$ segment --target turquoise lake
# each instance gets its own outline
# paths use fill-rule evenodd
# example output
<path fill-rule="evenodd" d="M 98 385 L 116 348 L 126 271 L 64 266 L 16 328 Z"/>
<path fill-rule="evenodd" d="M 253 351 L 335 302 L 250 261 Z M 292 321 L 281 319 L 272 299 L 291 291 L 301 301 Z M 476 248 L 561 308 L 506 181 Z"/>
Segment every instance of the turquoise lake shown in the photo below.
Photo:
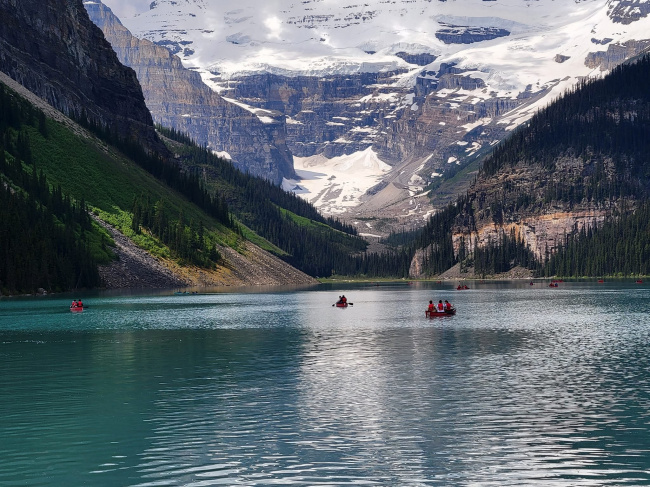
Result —
<path fill-rule="evenodd" d="M 418 486 L 579 486 L 650 485 L 650 285 L 621 282 L 568 282 L 551 289 L 546 283 L 510 282 L 469 283 L 471 290 L 456 291 L 453 284 L 319 286 L 305 289 L 193 294 L 85 294 L 85 312 L 69 313 L 72 295 L 0 299 L 0 486 L 334 486 L 345 485 Z M 458 308 L 457 316 L 426 319 L 423 312 L 429 300 L 448 299 Z M 343 310 L 331 306 L 342 292 L 353 305 Z"/>

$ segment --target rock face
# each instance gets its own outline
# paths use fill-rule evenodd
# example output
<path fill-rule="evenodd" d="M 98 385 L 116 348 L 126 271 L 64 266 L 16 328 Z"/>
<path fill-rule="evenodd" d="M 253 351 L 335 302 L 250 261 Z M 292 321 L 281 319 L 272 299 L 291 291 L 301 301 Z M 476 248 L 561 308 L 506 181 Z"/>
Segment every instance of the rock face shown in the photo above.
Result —
<path fill-rule="evenodd" d="M 130 140 L 137 140 L 150 150 L 164 153 L 164 147 L 155 134 L 151 116 L 145 104 L 141 88 L 133 70 L 122 65 L 101 32 L 90 20 L 80 0 L 45 0 L 39 2 L 0 0 L 0 70 L 63 113 L 78 117 L 85 114 L 91 121 L 115 131 L 120 137 Z"/>
<path fill-rule="evenodd" d="M 504 29 L 484 27 L 452 26 L 450 25 L 435 32 L 436 39 L 437 38 L 446 44 L 471 44 L 476 42 L 480 42 L 510 35 L 510 32 Z"/>
<path fill-rule="evenodd" d="M 184 68 L 179 58 L 166 49 L 148 41 L 135 38 L 112 13 L 109 8 L 98 2 L 86 2 L 85 6 L 93 22 L 99 26 L 122 62 L 134 69 L 141 83 L 147 105 L 155 121 L 167 127 L 172 127 L 187 134 L 200 144 L 220 153 L 225 152 L 232 158 L 233 163 L 246 172 L 266 178 L 278 184 L 285 178 L 295 177 L 292 155 L 286 145 L 284 115 L 268 111 L 257 111 L 244 105 L 230 102 L 209 88 L 198 73 Z"/>
<path fill-rule="evenodd" d="M 619 1 L 611 2 L 608 14 L 613 21 L 625 25 L 627 25 L 639 20 L 647 17 L 650 12 L 650 3 L 644 0 L 617 0 Z"/>
<path fill-rule="evenodd" d="M 639 54 L 650 46 L 650 40 L 633 40 L 620 44 L 610 44 L 606 51 L 600 51 L 589 53 L 585 60 L 585 66 L 592 69 L 599 68 L 600 71 L 607 71 L 617 66 L 626 60 Z"/>
<path fill-rule="evenodd" d="M 281 113 L 286 119 L 287 145 L 295 156 L 305 157 L 321 153 L 328 157 L 333 157 L 366 149 L 374 143 L 378 135 L 376 121 L 397 106 L 402 90 L 389 86 L 397 72 L 381 73 L 361 73 L 352 75 L 308 76 L 291 77 L 268 74 L 231 78 L 226 81 L 215 80 L 223 90 L 224 95 L 260 109 Z"/>

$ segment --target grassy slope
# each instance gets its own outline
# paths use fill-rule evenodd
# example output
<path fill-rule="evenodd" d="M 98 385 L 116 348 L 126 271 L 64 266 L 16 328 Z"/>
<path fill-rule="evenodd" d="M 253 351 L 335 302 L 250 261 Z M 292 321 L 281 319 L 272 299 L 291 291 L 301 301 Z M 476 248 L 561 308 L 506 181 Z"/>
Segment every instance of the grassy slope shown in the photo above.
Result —
<path fill-rule="evenodd" d="M 136 237 L 130 229 L 132 204 L 135 196 L 149 197 L 152 202 L 163 200 L 165 204 L 165 211 L 172 220 L 176 219 L 182 209 L 186 221 L 203 222 L 211 239 L 218 244 L 237 248 L 239 239 L 235 233 L 219 224 L 196 207 L 117 151 L 92 136 L 86 137 L 80 136 L 58 122 L 48 120 L 48 137 L 44 138 L 35 128 L 28 127 L 32 153 L 38 171 L 43 170 L 52 185 L 61 185 L 63 192 L 78 200 L 84 199 L 103 218 L 119 228 L 128 236 L 132 237 L 142 247 L 157 255 L 168 258 L 169 252 L 165 246 L 145 235 Z"/>

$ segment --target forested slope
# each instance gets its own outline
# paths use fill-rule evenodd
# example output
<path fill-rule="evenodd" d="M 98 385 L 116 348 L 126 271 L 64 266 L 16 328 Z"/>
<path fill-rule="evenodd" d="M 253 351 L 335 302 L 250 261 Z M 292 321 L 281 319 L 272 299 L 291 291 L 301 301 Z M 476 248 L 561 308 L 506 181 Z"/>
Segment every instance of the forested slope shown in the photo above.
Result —
<path fill-rule="evenodd" d="M 207 187 L 224 198 L 229 208 L 239 221 L 283 251 L 277 255 L 292 265 L 313 276 L 325 277 L 349 267 L 352 254 L 364 251 L 368 244 L 356 235 L 355 228 L 330 217 L 325 218 L 309 203 L 292 193 L 288 192 L 266 180 L 241 172 L 229 162 L 198 146 L 186 136 L 159 126 L 158 130 L 175 142 L 173 146 L 174 152 L 180 155 L 183 166 L 190 172 L 201 175 Z"/>
<path fill-rule="evenodd" d="M 647 251 L 650 240 L 650 224 L 647 218 L 647 202 L 650 196 L 650 57 L 646 56 L 633 63 L 620 66 L 602 79 L 585 81 L 544 109 L 502 143 L 484 160 L 477 179 L 467 193 L 432 217 L 424 230 L 411 236 L 412 240 L 402 248 L 412 257 L 419 276 L 435 276 L 459 263 L 466 269 L 471 268 L 473 276 L 486 276 L 504 272 L 518 265 L 530 268 L 539 275 L 583 276 L 610 275 L 639 275 L 647 273 Z M 564 228 L 564 234 L 547 241 L 542 251 L 532 252 L 529 239 L 541 217 L 570 216 L 588 210 L 601 218 Z M 389 255 L 384 261 L 385 274 L 399 274 L 402 267 L 396 253 L 393 266 Z"/>

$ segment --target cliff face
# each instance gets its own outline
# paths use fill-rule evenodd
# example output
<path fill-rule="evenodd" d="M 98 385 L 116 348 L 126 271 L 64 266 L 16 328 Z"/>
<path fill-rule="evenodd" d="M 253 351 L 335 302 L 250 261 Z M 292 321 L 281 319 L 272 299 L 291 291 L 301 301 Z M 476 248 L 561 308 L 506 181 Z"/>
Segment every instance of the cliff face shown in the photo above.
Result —
<path fill-rule="evenodd" d="M 205 85 L 198 73 L 184 68 L 179 58 L 166 49 L 148 41 L 135 38 L 112 13 L 109 8 L 98 2 L 86 2 L 85 6 L 93 22 L 99 26 L 122 62 L 134 69 L 142 86 L 146 103 L 156 122 L 186 133 L 198 143 L 218 152 L 227 152 L 234 163 L 244 171 L 280 183 L 283 177 L 294 178 L 293 158 L 285 143 L 286 138 L 284 117 L 275 113 L 254 113 L 256 109 L 249 109 L 243 104 L 229 102 Z"/>
<path fill-rule="evenodd" d="M 122 65 L 101 32 L 90 20 L 80 0 L 45 0 L 38 2 L 10 0 L 0 0 L 0 70 L 63 113 L 78 116 L 85 112 L 89 119 L 116 132 L 121 138 L 137 140 L 149 150 L 165 153 L 164 147 L 155 134 L 151 116 L 145 104 L 141 88 L 133 70 Z"/>
<path fill-rule="evenodd" d="M 380 73 L 359 73 L 351 75 L 305 76 L 290 77 L 271 74 L 264 74 L 230 78 L 226 81 L 218 81 L 225 95 L 257 108 L 281 113 L 286 119 L 287 145 L 295 156 L 306 157 L 321 153 L 329 158 L 364 150 L 374 143 L 379 133 L 375 123 L 396 106 L 403 91 L 389 85 L 397 72 Z"/>
<path fill-rule="evenodd" d="M 650 46 L 650 40 L 633 40 L 620 44 L 610 44 L 606 51 L 598 51 L 589 53 L 585 59 L 585 66 L 593 69 L 598 67 L 600 71 L 608 71 L 617 66 L 626 60 L 638 55 Z"/>

